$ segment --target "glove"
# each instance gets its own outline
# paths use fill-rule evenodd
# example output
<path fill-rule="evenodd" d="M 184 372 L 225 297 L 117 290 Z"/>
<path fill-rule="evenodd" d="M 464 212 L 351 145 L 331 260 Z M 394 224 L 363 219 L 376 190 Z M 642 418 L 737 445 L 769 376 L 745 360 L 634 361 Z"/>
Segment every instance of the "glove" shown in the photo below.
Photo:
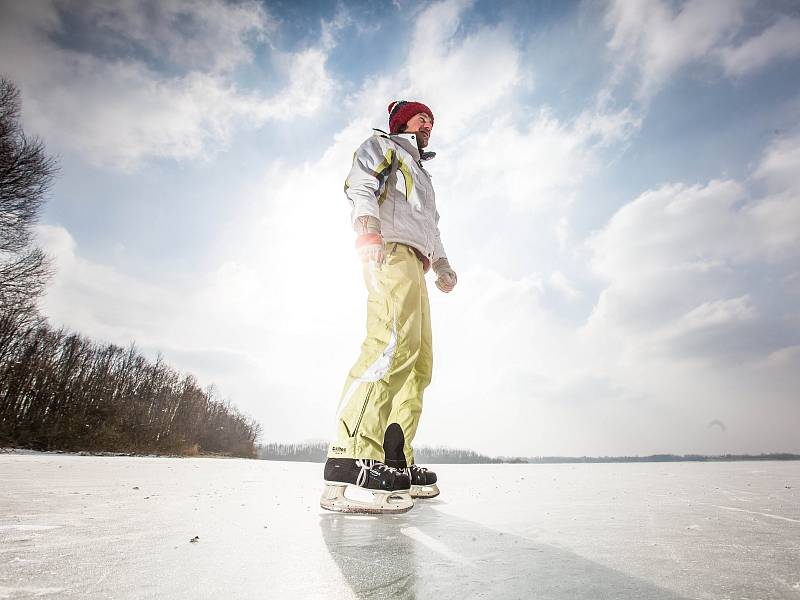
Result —
<path fill-rule="evenodd" d="M 380 221 L 376 217 L 365 215 L 356 218 L 353 223 L 353 227 L 358 235 L 356 242 L 356 248 L 363 263 L 369 263 L 374 262 L 379 269 L 383 264 L 385 260 L 384 244 L 380 228 Z"/>
<path fill-rule="evenodd" d="M 454 288 L 457 282 L 457 276 L 450 266 L 447 258 L 443 257 L 434 262 L 432 266 L 437 277 L 435 284 L 439 290 L 445 293 L 451 292 Z"/>
<path fill-rule="evenodd" d="M 367 233 L 359 236 L 356 241 L 356 248 L 363 263 L 374 263 L 379 268 L 385 263 L 385 255 L 384 242 L 382 236 L 376 233 Z"/>

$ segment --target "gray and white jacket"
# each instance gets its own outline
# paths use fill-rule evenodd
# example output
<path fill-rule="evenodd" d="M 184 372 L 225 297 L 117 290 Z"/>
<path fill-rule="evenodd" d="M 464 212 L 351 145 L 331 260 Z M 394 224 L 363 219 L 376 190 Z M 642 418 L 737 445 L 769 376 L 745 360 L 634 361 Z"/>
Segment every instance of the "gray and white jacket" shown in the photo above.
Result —
<path fill-rule="evenodd" d="M 345 183 L 345 193 L 352 206 L 351 222 L 355 223 L 357 217 L 370 216 L 380 219 L 382 237 L 386 243 L 397 242 L 414 247 L 432 263 L 446 256 L 438 227 L 439 215 L 437 211 L 431 177 L 421 163 L 433 157 L 435 153 L 425 152 L 420 156 L 415 133 L 388 134 L 376 129 L 371 137 L 364 141 L 355 152 L 352 166 Z"/>

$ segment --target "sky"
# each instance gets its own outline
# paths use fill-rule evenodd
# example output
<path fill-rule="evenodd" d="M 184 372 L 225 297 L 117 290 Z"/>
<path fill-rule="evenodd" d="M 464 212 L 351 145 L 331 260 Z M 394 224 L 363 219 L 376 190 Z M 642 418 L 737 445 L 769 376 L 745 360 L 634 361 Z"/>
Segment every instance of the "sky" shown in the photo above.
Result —
<path fill-rule="evenodd" d="M 335 434 L 335 411 L 346 374 L 356 359 L 365 330 L 366 299 L 343 187 L 354 149 L 377 128 L 387 128 L 387 104 L 399 99 L 424 101 L 434 113 L 432 172 L 444 246 L 459 279 L 454 293 L 442 294 L 429 282 L 434 339 L 434 380 L 426 393 L 417 444 L 468 448 L 494 456 L 800 452 L 800 11 L 793 0 L 586 1 L 286 2 L 40 0 L 34 3 L 0 0 L 0 72 L 21 88 L 25 132 L 41 137 L 61 167 L 37 231 L 57 270 L 40 307 L 52 322 L 108 343 L 129 344 L 195 376 L 263 425 L 262 441 L 328 440 Z"/>

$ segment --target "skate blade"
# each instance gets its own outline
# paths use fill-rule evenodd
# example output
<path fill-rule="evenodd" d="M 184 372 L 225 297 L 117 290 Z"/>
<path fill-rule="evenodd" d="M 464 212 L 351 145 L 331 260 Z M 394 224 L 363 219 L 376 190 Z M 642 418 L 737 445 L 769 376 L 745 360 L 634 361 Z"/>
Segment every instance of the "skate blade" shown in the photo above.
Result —
<path fill-rule="evenodd" d="M 431 485 L 411 485 L 410 494 L 412 498 L 429 499 L 437 496 L 441 493 L 436 483 Z"/>
<path fill-rule="evenodd" d="M 356 514 L 401 514 L 409 511 L 415 505 L 408 490 L 391 492 L 375 490 L 370 490 L 349 484 L 333 482 L 326 482 L 320 501 L 320 506 L 324 509 L 336 512 Z M 365 493 L 367 497 L 371 497 L 371 500 L 362 500 L 344 495 L 349 487 L 353 491 Z"/>

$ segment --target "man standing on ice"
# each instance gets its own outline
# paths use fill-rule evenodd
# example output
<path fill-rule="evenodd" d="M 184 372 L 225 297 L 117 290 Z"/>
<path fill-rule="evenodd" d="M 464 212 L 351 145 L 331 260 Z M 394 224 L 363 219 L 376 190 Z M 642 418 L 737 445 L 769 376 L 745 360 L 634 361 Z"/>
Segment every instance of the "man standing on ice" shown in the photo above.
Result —
<path fill-rule="evenodd" d="M 434 123 L 433 111 L 420 102 L 398 101 L 389 105 L 389 134 L 378 130 L 357 149 L 344 191 L 352 206 L 352 224 L 357 235 L 356 247 L 363 263 L 363 273 L 368 292 L 367 333 L 360 356 L 347 377 L 337 415 L 337 439 L 330 446 L 324 472 L 325 488 L 320 502 L 323 508 L 343 512 L 397 513 L 413 508 L 413 497 L 433 497 L 439 493 L 434 473 L 415 464 L 411 445 L 418 426 L 424 391 L 432 376 L 432 342 L 430 313 L 425 274 L 432 267 L 436 275 L 436 286 L 444 293 L 452 291 L 458 280 L 446 257 L 437 223 L 439 219 L 430 175 L 422 165 L 436 154 L 426 151 Z M 371 491 L 371 501 L 352 498 L 344 493 L 350 485 Z"/>

